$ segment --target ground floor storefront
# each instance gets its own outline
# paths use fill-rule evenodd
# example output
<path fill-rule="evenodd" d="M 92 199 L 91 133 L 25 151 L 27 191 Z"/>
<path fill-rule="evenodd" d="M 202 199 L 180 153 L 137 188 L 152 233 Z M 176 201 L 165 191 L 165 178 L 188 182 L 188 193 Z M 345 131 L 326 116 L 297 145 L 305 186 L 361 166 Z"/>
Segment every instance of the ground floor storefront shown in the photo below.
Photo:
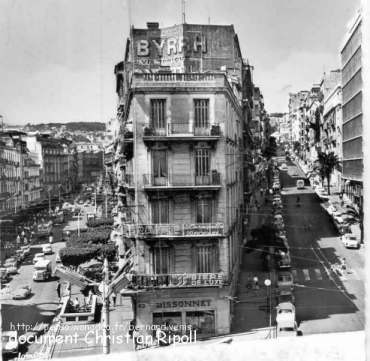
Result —
<path fill-rule="evenodd" d="M 205 288 L 173 289 L 152 290 L 137 295 L 135 304 L 136 324 L 141 334 L 150 335 L 154 336 L 157 328 L 169 330 L 172 334 L 185 335 L 191 334 L 194 338 L 196 330 L 196 338 L 200 339 L 212 336 L 226 334 L 230 332 L 230 302 L 228 296 L 228 288 L 219 288 L 203 287 Z"/>

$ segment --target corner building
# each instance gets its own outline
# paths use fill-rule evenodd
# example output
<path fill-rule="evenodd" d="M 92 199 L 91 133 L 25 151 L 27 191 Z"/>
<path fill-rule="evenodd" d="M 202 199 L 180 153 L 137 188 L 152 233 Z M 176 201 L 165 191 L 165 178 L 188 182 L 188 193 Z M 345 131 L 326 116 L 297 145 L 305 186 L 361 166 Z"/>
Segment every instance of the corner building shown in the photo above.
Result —
<path fill-rule="evenodd" d="M 135 255 L 130 277 L 129 291 L 137 324 L 144 332 L 151 334 L 147 326 L 169 324 L 181 326 L 189 325 L 196 329 L 198 337 L 230 333 L 232 309 L 230 298 L 234 293 L 239 267 L 242 239 L 243 181 L 242 100 L 242 82 L 245 65 L 242 59 L 237 36 L 232 26 L 198 25 L 181 24 L 160 30 L 157 23 L 148 23 L 148 29 L 132 29 L 126 48 L 125 60 L 115 67 L 119 99 L 118 104 L 121 125 L 120 148 L 125 158 L 118 176 L 119 195 L 124 194 L 126 209 L 121 227 L 126 247 L 133 250 Z"/>

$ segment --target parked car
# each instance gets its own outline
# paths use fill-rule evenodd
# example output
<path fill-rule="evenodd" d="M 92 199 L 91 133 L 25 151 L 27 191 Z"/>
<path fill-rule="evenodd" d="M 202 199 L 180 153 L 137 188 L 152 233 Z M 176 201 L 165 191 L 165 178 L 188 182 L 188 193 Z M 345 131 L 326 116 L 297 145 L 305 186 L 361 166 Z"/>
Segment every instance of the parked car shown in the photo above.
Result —
<path fill-rule="evenodd" d="M 295 297 L 291 289 L 282 289 L 278 291 L 276 299 L 277 304 L 288 302 L 294 304 L 295 302 Z"/>
<path fill-rule="evenodd" d="M 288 167 L 286 163 L 284 163 L 280 166 L 280 170 L 283 171 L 288 171 Z"/>
<path fill-rule="evenodd" d="M 1 267 L 0 270 L 0 279 L 2 283 L 5 283 L 9 281 L 9 275 L 7 269 L 5 267 Z"/>
<path fill-rule="evenodd" d="M 347 233 L 340 237 L 343 243 L 343 245 L 347 248 L 352 248 L 359 249 L 360 247 L 360 240 L 356 235 L 349 233 Z"/>
<path fill-rule="evenodd" d="M 52 246 L 49 244 L 47 244 L 43 246 L 42 249 L 43 254 L 46 255 L 53 254 Z"/>
<path fill-rule="evenodd" d="M 299 179 L 298 181 L 297 179 L 296 185 L 297 189 L 304 189 L 305 187 L 305 183 L 303 179 Z"/>
<path fill-rule="evenodd" d="M 276 308 L 276 314 L 277 312 L 276 319 L 276 323 L 278 324 L 283 322 L 286 320 L 294 320 L 295 322 L 295 306 L 290 302 L 282 302 L 284 303 L 279 303 L 277 307 Z"/>
<path fill-rule="evenodd" d="M 326 209 L 327 213 L 332 216 L 334 212 L 337 212 L 337 209 L 334 205 L 330 204 Z"/>
<path fill-rule="evenodd" d="M 19 300 L 28 298 L 31 294 L 31 287 L 27 285 L 23 285 L 25 286 L 18 287 L 13 293 L 13 294 L 12 298 L 15 300 Z"/>
<path fill-rule="evenodd" d="M 31 250 L 30 247 L 31 246 L 25 245 L 27 246 L 22 246 L 21 249 L 22 250 L 24 255 L 27 256 L 29 255 Z"/>
<path fill-rule="evenodd" d="M 18 337 L 17 331 L 2 331 L 1 337 L 2 343 L 2 354 L 5 355 L 11 354 L 14 355 L 18 355 L 19 346 Z"/>
<path fill-rule="evenodd" d="M 45 257 L 44 253 L 36 253 L 34 256 L 33 260 L 33 264 L 35 264 L 40 260 L 44 260 L 45 258 Z"/>
<path fill-rule="evenodd" d="M 277 284 L 278 288 L 288 288 L 293 289 L 294 280 L 293 277 L 292 273 L 289 271 L 279 271 L 278 274 L 277 280 Z"/>
<path fill-rule="evenodd" d="M 277 336 L 278 338 L 283 337 L 294 337 L 298 335 L 298 333 L 297 324 L 295 323 L 292 325 L 281 324 L 277 325 Z"/>

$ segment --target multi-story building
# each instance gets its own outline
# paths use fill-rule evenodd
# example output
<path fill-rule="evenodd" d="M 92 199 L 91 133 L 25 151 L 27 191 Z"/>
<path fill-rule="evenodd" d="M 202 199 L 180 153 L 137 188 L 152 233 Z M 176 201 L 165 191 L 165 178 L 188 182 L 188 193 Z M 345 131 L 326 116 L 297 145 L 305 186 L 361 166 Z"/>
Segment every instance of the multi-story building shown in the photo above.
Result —
<path fill-rule="evenodd" d="M 242 235 L 243 181 L 243 120 L 242 96 L 244 67 L 237 36 L 232 26 L 198 25 L 183 24 L 161 29 L 157 23 L 148 23 L 148 29 L 131 29 L 131 37 L 127 44 L 124 62 L 115 67 L 122 129 L 121 142 L 116 154 L 119 183 L 118 193 L 123 205 L 127 205 L 125 218 L 121 225 L 126 246 L 131 248 L 135 254 L 130 286 L 138 290 L 133 295 L 136 324 L 145 332 L 151 333 L 144 325 L 170 323 L 180 325 L 190 325 L 197 330 L 197 337 L 226 333 L 230 332 L 231 306 L 230 298 L 237 279 Z"/>
<path fill-rule="evenodd" d="M 65 186 L 68 182 L 68 172 L 65 171 L 65 157 L 67 156 L 64 151 L 64 140 L 50 137 L 48 134 L 33 134 L 29 133 L 25 138 L 29 150 L 32 158 L 40 167 L 42 171 L 42 185 L 44 192 L 43 191 L 44 198 L 60 198 L 61 194 L 66 193 Z"/>
<path fill-rule="evenodd" d="M 341 77 L 341 70 L 334 70 L 324 75 L 322 83 L 323 103 L 323 122 L 321 126 L 321 151 L 328 153 L 333 152 L 341 162 L 342 159 L 342 100 Z M 341 178 L 342 176 L 341 167 L 334 169 L 331 180 L 332 185 L 341 190 Z"/>
<path fill-rule="evenodd" d="M 41 189 L 40 184 L 40 167 L 32 161 L 28 153 L 26 142 L 22 139 L 26 134 L 18 131 L 7 131 L 0 133 L 0 161 L 1 165 L 0 170 L 0 214 L 8 214 L 15 213 L 32 205 L 37 204 L 40 200 Z"/>
<path fill-rule="evenodd" d="M 95 181 L 102 173 L 104 169 L 103 159 L 104 155 L 103 151 L 99 150 L 100 151 L 87 151 L 77 152 L 78 174 L 78 183 L 91 183 Z"/>
<path fill-rule="evenodd" d="M 345 194 L 355 203 L 361 205 L 363 197 L 363 136 L 362 91 L 362 50 L 361 46 L 362 38 L 362 17 L 360 12 L 355 20 L 346 37 L 341 52 L 342 92 L 343 101 L 342 105 L 343 127 L 342 125 L 343 143 L 343 185 Z"/>

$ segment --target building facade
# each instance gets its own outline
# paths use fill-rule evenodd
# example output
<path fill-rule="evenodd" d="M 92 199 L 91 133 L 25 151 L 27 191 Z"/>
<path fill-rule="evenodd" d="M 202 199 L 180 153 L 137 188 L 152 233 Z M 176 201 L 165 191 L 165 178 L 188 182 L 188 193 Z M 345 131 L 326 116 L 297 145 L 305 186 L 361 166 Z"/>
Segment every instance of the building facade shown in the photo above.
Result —
<path fill-rule="evenodd" d="M 232 308 L 230 300 L 237 279 L 242 235 L 243 187 L 243 110 L 242 106 L 243 64 L 237 37 L 232 26 L 198 25 L 184 24 L 162 29 L 155 23 L 148 23 L 148 29 L 132 29 L 126 49 L 125 61 L 116 66 L 117 88 L 122 129 L 121 140 L 115 156 L 119 195 L 124 214 L 121 225 L 125 246 L 135 253 L 130 285 L 138 291 L 133 298 L 136 324 L 145 331 L 145 325 L 170 323 L 178 325 L 189 325 L 196 329 L 198 337 L 229 333 Z M 135 68 L 129 66 L 133 61 Z"/>
<path fill-rule="evenodd" d="M 356 204 L 362 204 L 363 174 L 363 138 L 362 89 L 362 53 L 361 44 L 362 40 L 361 27 L 362 21 L 361 14 L 359 14 L 346 37 L 344 44 L 341 51 L 342 90 L 343 102 L 342 106 L 343 116 L 342 135 L 343 133 L 343 189 L 346 195 Z"/>
<path fill-rule="evenodd" d="M 323 103 L 323 122 L 321 128 L 321 150 L 325 153 L 333 152 L 341 162 L 343 157 L 342 154 L 342 101 L 341 74 L 341 70 L 334 70 L 324 75 L 322 83 Z M 336 169 L 334 169 L 331 180 L 332 185 L 339 190 L 343 189 L 341 183 L 342 177 L 341 166 Z"/>

